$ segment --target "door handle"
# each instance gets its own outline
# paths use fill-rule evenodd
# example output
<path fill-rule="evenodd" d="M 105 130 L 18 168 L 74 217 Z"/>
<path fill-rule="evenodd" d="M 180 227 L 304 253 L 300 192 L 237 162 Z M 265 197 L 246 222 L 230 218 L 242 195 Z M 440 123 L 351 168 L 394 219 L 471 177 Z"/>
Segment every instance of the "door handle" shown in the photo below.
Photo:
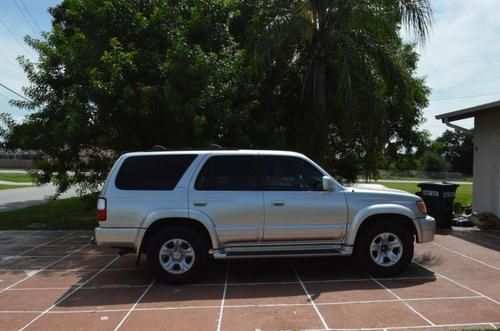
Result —
<path fill-rule="evenodd" d="M 272 204 L 275 206 L 284 206 L 285 204 L 285 202 L 283 201 L 272 201 Z"/>
<path fill-rule="evenodd" d="M 195 201 L 193 202 L 194 206 L 205 206 L 208 204 L 204 201 Z"/>

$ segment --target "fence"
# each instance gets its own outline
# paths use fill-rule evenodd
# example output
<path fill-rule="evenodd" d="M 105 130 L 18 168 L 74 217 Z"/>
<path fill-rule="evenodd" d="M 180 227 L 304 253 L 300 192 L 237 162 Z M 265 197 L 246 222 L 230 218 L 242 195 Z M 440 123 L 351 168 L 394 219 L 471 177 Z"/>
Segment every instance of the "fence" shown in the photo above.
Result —
<path fill-rule="evenodd" d="M 28 153 L 14 153 L 2 152 L 0 155 L 0 168 L 11 169 L 32 169 L 34 162 L 34 154 Z"/>
<path fill-rule="evenodd" d="M 419 179 L 423 178 L 430 179 L 449 179 L 458 180 L 464 177 L 462 173 L 458 172 L 432 172 L 413 170 L 402 171 L 384 170 L 379 171 L 381 179 L 402 178 L 412 178 Z"/>

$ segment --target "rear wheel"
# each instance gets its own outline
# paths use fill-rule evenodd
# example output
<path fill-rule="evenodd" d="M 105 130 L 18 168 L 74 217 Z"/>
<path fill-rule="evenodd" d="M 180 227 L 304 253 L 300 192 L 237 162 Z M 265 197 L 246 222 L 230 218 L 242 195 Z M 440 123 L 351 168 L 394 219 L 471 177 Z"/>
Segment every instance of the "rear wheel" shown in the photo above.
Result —
<path fill-rule="evenodd" d="M 147 252 L 148 261 L 153 270 L 160 279 L 166 282 L 175 284 L 191 282 L 195 280 L 197 275 L 206 263 L 208 252 L 208 246 L 201 235 L 196 231 L 187 227 L 176 227 L 167 227 L 153 237 Z"/>
<path fill-rule="evenodd" d="M 358 235 L 355 246 L 355 255 L 362 267 L 371 274 L 383 276 L 390 276 L 396 274 L 404 269 L 410 264 L 413 257 L 414 247 L 414 239 L 411 231 L 396 220 L 391 221 L 379 221 L 371 223 L 364 227 Z"/>

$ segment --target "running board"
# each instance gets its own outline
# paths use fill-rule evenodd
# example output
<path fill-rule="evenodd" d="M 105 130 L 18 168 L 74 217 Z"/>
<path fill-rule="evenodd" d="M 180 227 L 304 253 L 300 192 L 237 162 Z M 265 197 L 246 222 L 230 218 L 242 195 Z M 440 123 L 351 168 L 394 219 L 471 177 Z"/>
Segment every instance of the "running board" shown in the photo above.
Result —
<path fill-rule="evenodd" d="M 327 247 L 319 245 L 318 246 L 312 245 L 307 246 L 298 246 L 292 247 L 276 246 L 268 247 L 270 246 L 262 247 L 230 247 L 211 251 L 215 259 L 229 259 L 252 258 L 284 257 L 303 257 L 326 256 L 347 256 L 352 255 L 353 247 L 345 246 L 332 247 L 332 245 L 328 245 Z"/>

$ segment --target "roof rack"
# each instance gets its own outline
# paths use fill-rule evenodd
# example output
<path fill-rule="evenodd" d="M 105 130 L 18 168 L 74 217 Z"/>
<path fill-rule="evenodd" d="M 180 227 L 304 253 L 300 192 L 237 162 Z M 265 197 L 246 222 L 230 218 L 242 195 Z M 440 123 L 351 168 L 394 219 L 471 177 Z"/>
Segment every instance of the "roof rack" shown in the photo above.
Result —
<path fill-rule="evenodd" d="M 221 146 L 217 144 L 210 144 L 208 148 L 168 148 L 161 145 L 155 145 L 151 147 L 152 148 L 144 151 L 147 152 L 168 151 L 187 151 L 198 150 L 202 151 L 207 150 L 239 150 L 239 148 L 226 148 Z"/>

